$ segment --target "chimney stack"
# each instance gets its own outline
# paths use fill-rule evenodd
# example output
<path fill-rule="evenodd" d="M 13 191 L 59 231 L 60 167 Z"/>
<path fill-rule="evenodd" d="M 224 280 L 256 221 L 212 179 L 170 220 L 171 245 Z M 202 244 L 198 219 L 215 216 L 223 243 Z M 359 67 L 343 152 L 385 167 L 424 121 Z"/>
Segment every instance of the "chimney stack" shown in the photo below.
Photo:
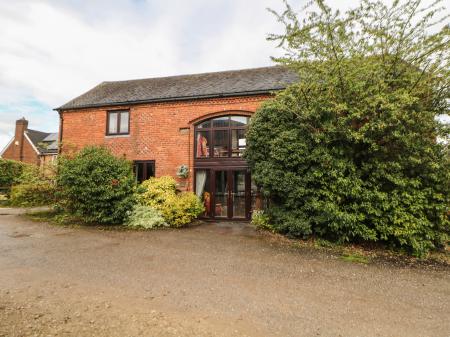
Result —
<path fill-rule="evenodd" d="M 19 160 L 22 161 L 23 159 L 23 149 L 24 137 L 24 133 L 28 128 L 28 122 L 24 117 L 16 121 L 15 137 L 14 142 L 14 146 L 19 146 L 18 150 L 19 154 Z"/>

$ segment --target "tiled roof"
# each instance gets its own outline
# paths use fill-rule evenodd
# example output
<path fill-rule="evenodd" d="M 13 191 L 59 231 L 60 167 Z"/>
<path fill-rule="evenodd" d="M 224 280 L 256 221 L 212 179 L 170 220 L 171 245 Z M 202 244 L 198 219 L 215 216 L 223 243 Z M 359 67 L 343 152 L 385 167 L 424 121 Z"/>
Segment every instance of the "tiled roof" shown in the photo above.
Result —
<path fill-rule="evenodd" d="M 28 137 L 33 144 L 41 154 L 57 154 L 58 150 L 58 133 L 48 133 L 30 129 L 27 129 L 26 133 Z"/>
<path fill-rule="evenodd" d="M 197 98 L 206 98 L 247 95 L 268 93 L 282 89 L 298 80 L 298 75 L 286 67 L 278 66 L 269 67 L 207 73 L 123 81 L 103 82 L 87 92 L 56 109 L 59 110 L 138 103 L 183 100 Z"/>

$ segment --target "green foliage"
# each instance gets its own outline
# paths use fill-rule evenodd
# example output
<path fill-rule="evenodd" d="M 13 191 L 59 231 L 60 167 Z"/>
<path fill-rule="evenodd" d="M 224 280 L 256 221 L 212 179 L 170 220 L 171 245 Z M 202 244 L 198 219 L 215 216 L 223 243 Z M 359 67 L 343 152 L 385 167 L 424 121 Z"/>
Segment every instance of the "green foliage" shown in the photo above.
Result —
<path fill-rule="evenodd" d="M 200 200 L 194 193 L 190 192 L 183 192 L 181 193 L 168 195 L 164 203 L 158 207 L 167 223 L 174 227 L 181 227 L 186 225 L 190 223 L 197 217 L 204 212 L 204 207 Z"/>
<path fill-rule="evenodd" d="M 167 224 L 173 227 L 182 227 L 192 222 L 197 217 L 204 212 L 204 207 L 202 203 L 196 195 L 190 192 L 177 193 L 176 188 L 176 182 L 174 178 L 167 176 L 163 177 L 157 178 L 151 178 L 141 184 L 137 199 L 142 205 L 148 206 L 156 209 L 160 211 Z"/>
<path fill-rule="evenodd" d="M 40 181 L 32 182 L 15 185 L 11 188 L 10 204 L 14 206 L 29 207 L 38 206 L 49 205 L 55 202 L 55 193 L 56 191 L 54 183 L 46 180 L 42 180 Z"/>
<path fill-rule="evenodd" d="M 127 224 L 128 227 L 136 228 L 151 229 L 164 227 L 168 226 L 160 211 L 154 208 L 149 206 L 139 205 L 135 205 L 128 219 Z"/>
<path fill-rule="evenodd" d="M 424 256 L 430 249 L 443 246 L 448 239 L 449 229 L 448 211 L 450 171 L 448 149 L 435 139 L 449 139 L 449 130 L 435 119 L 449 111 L 449 30 L 448 26 L 434 34 L 427 33 L 432 26 L 431 19 L 439 14 L 438 1 L 427 8 L 421 8 L 421 1 L 394 2 L 390 8 L 380 2 L 363 0 L 359 7 L 344 14 L 334 12 L 321 1 L 317 0 L 309 5 L 317 5 L 318 11 L 306 6 L 306 20 L 300 21 L 289 6 L 278 18 L 285 26 L 286 34 L 270 36 L 287 50 L 287 56 L 276 60 L 296 70 L 301 80 L 264 105 L 251 120 L 246 157 L 252 169 L 253 177 L 271 199 L 267 212 L 271 223 L 278 231 L 293 236 L 322 236 L 339 242 L 352 241 L 381 241 L 405 248 L 417 256 Z"/>
<path fill-rule="evenodd" d="M 260 229 L 272 231 L 274 230 L 273 226 L 270 225 L 270 221 L 269 216 L 265 214 L 263 210 L 255 210 L 252 212 L 251 223 L 251 224 Z"/>
<path fill-rule="evenodd" d="M 54 204 L 55 200 L 56 189 L 55 184 L 52 178 L 44 175 L 36 165 L 22 164 L 21 167 L 20 174 L 14 178 L 14 184 L 11 189 L 10 198 L 10 204 L 14 206 L 29 207 Z"/>
<path fill-rule="evenodd" d="M 62 207 L 71 214 L 83 218 L 87 223 L 114 224 L 120 224 L 126 220 L 127 212 L 132 209 L 134 202 L 135 179 L 130 162 L 112 155 L 110 151 L 105 148 L 92 146 L 84 148 L 72 158 L 60 157 L 57 177 L 58 195 Z"/>
<path fill-rule="evenodd" d="M 348 262 L 364 264 L 368 264 L 370 262 L 368 258 L 365 256 L 359 254 L 353 253 L 344 253 L 340 258 L 344 261 Z"/>
<path fill-rule="evenodd" d="M 50 178 L 45 177 L 41 172 L 38 166 L 34 165 L 25 164 L 22 168 L 20 175 L 17 178 L 15 182 L 17 184 L 26 184 L 37 183 L 46 180 L 50 180 Z"/>
<path fill-rule="evenodd" d="M 27 167 L 31 165 L 20 162 L 11 160 L 9 160 L 0 158 L 0 188 L 5 188 L 8 193 L 12 185 L 18 183 L 24 167 Z"/>
<path fill-rule="evenodd" d="M 139 186 L 139 190 L 137 196 L 138 201 L 142 204 L 150 206 L 156 207 L 164 203 L 168 196 L 176 193 L 176 183 L 175 179 L 169 176 L 165 176 L 158 178 L 151 178 L 145 181 Z"/>

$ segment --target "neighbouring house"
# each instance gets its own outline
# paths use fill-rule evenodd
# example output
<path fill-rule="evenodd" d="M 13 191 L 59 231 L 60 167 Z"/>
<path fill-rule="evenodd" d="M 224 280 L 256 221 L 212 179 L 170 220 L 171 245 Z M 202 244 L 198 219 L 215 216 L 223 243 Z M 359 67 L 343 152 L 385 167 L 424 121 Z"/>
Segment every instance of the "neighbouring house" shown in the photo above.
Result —
<path fill-rule="evenodd" d="M 23 118 L 16 121 L 15 133 L 12 139 L 0 153 L 0 157 L 4 158 L 28 163 L 37 165 L 43 168 L 46 164 L 54 162 L 58 154 L 58 133 L 49 133 L 28 129 L 28 121 L 24 118 Z"/>
<path fill-rule="evenodd" d="M 177 176 L 177 169 L 184 164 L 190 169 L 188 179 L 178 178 L 180 189 L 194 191 L 205 203 L 205 216 L 216 219 L 248 219 L 257 198 L 257 190 L 251 179 L 251 175 L 246 162 L 242 157 L 246 144 L 245 134 L 249 119 L 263 102 L 288 85 L 297 81 L 297 75 L 283 66 L 261 68 L 124 81 L 104 82 L 78 97 L 56 109 L 60 115 L 60 139 L 62 152 L 80 148 L 90 145 L 100 145 L 109 148 L 114 154 L 133 161 L 137 180 L 141 181 L 153 176 Z"/>

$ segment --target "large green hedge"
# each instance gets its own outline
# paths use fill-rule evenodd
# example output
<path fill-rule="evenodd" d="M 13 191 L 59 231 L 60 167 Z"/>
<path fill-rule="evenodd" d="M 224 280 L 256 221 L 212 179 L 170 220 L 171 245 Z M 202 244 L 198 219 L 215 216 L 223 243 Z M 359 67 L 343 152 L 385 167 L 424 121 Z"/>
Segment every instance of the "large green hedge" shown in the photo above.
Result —
<path fill-rule="evenodd" d="M 113 155 L 105 148 L 92 146 L 84 148 L 72 158 L 61 156 L 59 160 L 57 179 L 58 195 L 61 205 L 72 214 L 83 218 L 86 222 L 106 224 L 119 224 L 124 222 L 128 213 L 132 209 L 134 202 L 135 179 L 130 162 L 124 159 L 118 158 Z"/>
<path fill-rule="evenodd" d="M 435 118 L 448 112 L 448 88 L 449 83 L 448 60 L 449 48 L 443 43 L 448 30 L 428 36 L 422 28 L 428 21 L 415 16 L 421 1 L 411 1 L 389 8 L 379 2 L 363 1 L 361 7 L 344 15 L 334 13 L 321 1 L 315 1 L 319 6 L 318 12 L 313 10 L 304 23 L 298 20 L 291 7 L 278 18 L 286 24 L 286 34 L 278 37 L 291 54 L 279 60 L 298 72 L 300 81 L 264 105 L 256 114 L 250 124 L 246 157 L 250 164 L 254 178 L 272 200 L 267 211 L 274 229 L 292 236 L 320 235 L 340 241 L 380 241 L 406 248 L 416 255 L 423 255 L 430 249 L 444 245 L 448 239 L 449 229 L 448 213 L 450 169 L 447 148 L 436 139 L 448 139 L 448 131 Z M 364 24 L 367 30 L 356 34 L 357 23 Z"/>
<path fill-rule="evenodd" d="M 20 178 L 22 174 L 23 168 L 28 165 L 21 162 L 0 158 L 0 188 L 4 189 L 8 192 L 13 184 L 18 183 Z"/>
<path fill-rule="evenodd" d="M 43 179 L 42 180 L 33 182 L 26 183 L 22 183 L 17 185 L 13 185 L 11 189 L 10 204 L 14 206 L 25 207 L 31 207 L 38 206 L 51 205 L 55 203 L 55 191 L 56 193 L 55 185 L 52 181 Z"/>

